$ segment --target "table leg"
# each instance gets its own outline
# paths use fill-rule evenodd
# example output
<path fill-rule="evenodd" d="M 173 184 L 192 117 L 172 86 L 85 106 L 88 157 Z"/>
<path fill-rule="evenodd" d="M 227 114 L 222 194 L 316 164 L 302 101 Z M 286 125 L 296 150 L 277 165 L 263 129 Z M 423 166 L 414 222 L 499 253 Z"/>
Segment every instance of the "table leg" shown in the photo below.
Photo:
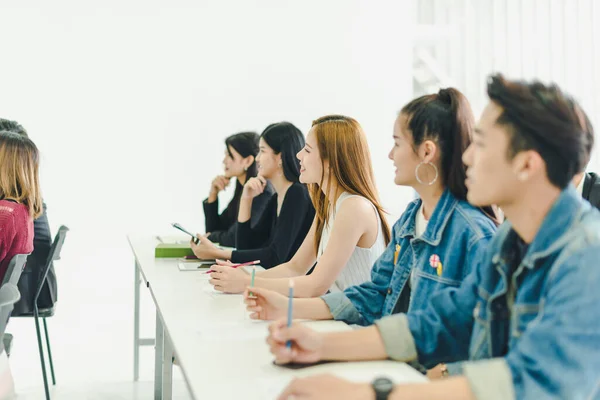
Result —
<path fill-rule="evenodd" d="M 137 260 L 135 262 L 134 291 L 134 341 L 133 345 L 134 353 L 134 381 L 138 381 L 139 377 L 139 369 L 140 327 L 139 313 L 140 309 L 140 273 L 139 266 Z"/>
<path fill-rule="evenodd" d="M 163 363 L 164 333 L 163 326 L 158 309 L 156 312 L 156 325 L 155 348 L 155 369 L 154 373 L 155 377 L 154 388 L 154 396 L 155 400 L 159 400 L 163 398 Z"/>
<path fill-rule="evenodd" d="M 172 398 L 173 355 L 173 349 L 171 341 L 166 332 L 164 332 L 163 337 L 163 346 L 162 369 L 162 400 L 171 400 Z"/>

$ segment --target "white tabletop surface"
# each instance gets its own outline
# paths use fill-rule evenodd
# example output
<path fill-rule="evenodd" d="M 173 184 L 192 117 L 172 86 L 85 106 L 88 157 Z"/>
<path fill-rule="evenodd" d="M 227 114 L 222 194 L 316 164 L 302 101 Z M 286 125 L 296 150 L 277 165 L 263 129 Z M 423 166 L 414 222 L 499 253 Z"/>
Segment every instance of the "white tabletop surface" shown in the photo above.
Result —
<path fill-rule="evenodd" d="M 326 364 L 298 370 L 292 370 L 273 365 L 266 341 L 268 322 L 250 320 L 243 304 L 242 295 L 229 295 L 216 292 L 208 282 L 208 275 L 201 271 L 179 271 L 177 259 L 154 259 L 154 247 L 158 242 L 155 236 L 142 236 L 130 235 L 129 240 L 145 281 L 147 282 L 166 331 L 171 340 L 177 359 L 194 398 L 242 398 L 246 400 L 273 398 L 293 376 L 305 376 L 317 373 L 332 373 L 348 379 L 370 381 L 376 375 L 388 375 L 398 382 L 426 382 L 424 376 L 405 364 L 388 361 L 369 363 L 346 363 Z M 350 330 L 346 324 L 336 321 L 308 322 L 313 328 L 328 331 Z"/>

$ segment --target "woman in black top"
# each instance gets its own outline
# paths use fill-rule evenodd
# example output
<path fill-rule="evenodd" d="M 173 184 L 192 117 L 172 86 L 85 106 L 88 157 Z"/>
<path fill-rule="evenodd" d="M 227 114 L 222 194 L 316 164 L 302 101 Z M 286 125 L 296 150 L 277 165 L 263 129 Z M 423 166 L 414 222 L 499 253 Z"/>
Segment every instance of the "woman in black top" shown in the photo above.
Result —
<path fill-rule="evenodd" d="M 240 202 L 238 218 L 236 247 L 237 251 L 221 250 L 204 237 L 199 245 L 192 244 L 193 251 L 199 258 L 206 259 L 214 258 L 242 262 L 260 260 L 260 265 L 267 269 L 290 260 L 300 246 L 309 230 L 315 214 L 306 186 L 299 183 L 300 167 L 296 154 L 304 147 L 304 138 L 300 130 L 290 123 L 283 122 L 267 126 L 260 139 L 260 150 L 257 159 L 259 166 L 259 176 L 249 180 L 244 187 Z M 273 186 L 276 193 L 268 202 L 263 213 L 255 225 L 250 223 L 253 204 L 264 191 L 269 181 Z"/>
<path fill-rule="evenodd" d="M 225 155 L 223 161 L 224 175 L 216 176 L 212 182 L 209 196 L 203 203 L 205 218 L 205 230 L 210 241 L 218 243 L 223 246 L 235 247 L 235 230 L 240 200 L 244 184 L 251 178 L 257 175 L 256 157 L 259 149 L 259 135 L 254 132 L 242 132 L 228 137 L 225 141 L 226 146 Z M 274 192 L 270 184 L 261 195 L 256 198 L 252 205 L 252 217 L 251 222 L 253 226 L 258 221 Z M 219 207 L 218 193 L 224 190 L 232 178 L 236 178 L 236 188 L 232 199 L 225 210 L 219 215 L 218 211 Z"/>

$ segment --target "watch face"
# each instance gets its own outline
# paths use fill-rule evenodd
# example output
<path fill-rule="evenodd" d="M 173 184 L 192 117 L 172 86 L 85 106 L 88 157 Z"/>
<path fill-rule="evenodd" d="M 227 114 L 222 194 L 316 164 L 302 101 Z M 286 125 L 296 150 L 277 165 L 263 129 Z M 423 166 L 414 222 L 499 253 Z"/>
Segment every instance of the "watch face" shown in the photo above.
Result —
<path fill-rule="evenodd" d="M 377 392 L 390 393 L 393 389 L 394 385 L 392 381 L 390 379 L 386 378 L 378 378 L 373 381 L 373 386 Z"/>

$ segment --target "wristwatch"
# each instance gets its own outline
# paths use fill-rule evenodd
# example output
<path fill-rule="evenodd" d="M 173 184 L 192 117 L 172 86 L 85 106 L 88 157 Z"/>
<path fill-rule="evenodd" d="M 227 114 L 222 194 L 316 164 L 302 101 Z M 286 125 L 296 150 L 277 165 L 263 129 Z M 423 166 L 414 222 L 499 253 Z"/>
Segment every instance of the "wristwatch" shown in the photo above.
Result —
<path fill-rule="evenodd" d="M 383 377 L 379 377 L 374 380 L 371 384 L 376 396 L 376 400 L 388 400 L 389 395 L 393 391 L 394 387 L 393 382 L 389 378 Z"/>

